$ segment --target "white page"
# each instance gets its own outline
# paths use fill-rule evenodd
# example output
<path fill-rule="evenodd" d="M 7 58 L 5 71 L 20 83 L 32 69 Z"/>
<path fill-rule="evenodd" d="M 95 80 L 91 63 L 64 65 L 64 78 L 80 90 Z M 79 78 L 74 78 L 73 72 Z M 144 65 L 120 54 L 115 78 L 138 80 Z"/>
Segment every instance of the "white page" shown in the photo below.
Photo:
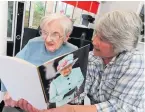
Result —
<path fill-rule="evenodd" d="M 35 107 L 39 109 L 46 109 L 47 107 L 44 97 L 41 85 L 39 78 L 39 77 L 36 66 L 35 66 L 20 59 L 4 56 L 0 56 L 0 77 L 2 81 L 6 87 L 11 96 L 14 100 L 18 100 L 21 98 L 22 98 L 26 100 L 30 103 Z"/>

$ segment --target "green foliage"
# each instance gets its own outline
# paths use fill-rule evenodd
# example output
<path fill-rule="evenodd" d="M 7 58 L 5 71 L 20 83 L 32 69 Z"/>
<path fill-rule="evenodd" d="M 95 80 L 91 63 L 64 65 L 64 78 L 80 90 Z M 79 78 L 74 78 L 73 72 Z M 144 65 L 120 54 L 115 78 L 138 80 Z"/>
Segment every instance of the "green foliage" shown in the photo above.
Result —
<path fill-rule="evenodd" d="M 44 14 L 45 7 L 43 3 L 44 2 L 38 1 L 40 2 L 35 2 L 35 7 L 34 5 L 35 11 L 35 12 L 42 15 L 43 14 Z"/>
<path fill-rule="evenodd" d="M 37 29 L 40 23 L 40 19 L 44 16 L 45 8 L 44 2 L 40 1 L 38 1 L 34 3 L 34 10 L 33 21 L 33 25 L 30 27 Z M 29 18 L 28 20 L 29 16 L 29 11 L 26 11 L 25 14 L 25 22 L 24 27 L 28 27 L 28 26 Z"/>
<path fill-rule="evenodd" d="M 29 26 L 28 25 L 29 19 L 28 21 L 29 15 L 29 11 L 26 10 L 25 13 L 25 17 L 24 22 L 25 20 L 24 25 L 25 28 Z"/>
<path fill-rule="evenodd" d="M 34 11 L 34 15 L 33 19 L 34 17 L 33 22 L 33 28 L 38 28 L 39 24 L 40 24 L 40 20 L 44 15 L 45 9 L 45 5 L 43 3 L 45 2 L 39 1 L 37 2 L 35 2 Z"/>

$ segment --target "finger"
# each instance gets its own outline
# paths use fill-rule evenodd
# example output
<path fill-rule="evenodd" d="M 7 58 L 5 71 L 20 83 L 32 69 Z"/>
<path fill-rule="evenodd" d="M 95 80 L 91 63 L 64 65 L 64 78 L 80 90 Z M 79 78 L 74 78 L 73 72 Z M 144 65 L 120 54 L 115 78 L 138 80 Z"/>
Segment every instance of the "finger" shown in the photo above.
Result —
<path fill-rule="evenodd" d="M 8 106 L 8 102 L 6 100 L 5 102 L 5 106 Z"/>
<path fill-rule="evenodd" d="M 4 100 L 5 104 L 5 106 L 10 106 L 10 103 L 12 99 L 9 97 L 5 96 Z"/>
<path fill-rule="evenodd" d="M 31 105 L 30 104 L 32 112 L 37 112 L 37 110 Z"/>
<path fill-rule="evenodd" d="M 39 112 L 41 111 L 33 107 L 33 112 Z"/>
<path fill-rule="evenodd" d="M 32 109 L 34 108 L 29 104 L 27 106 L 27 110 L 25 111 L 32 112 L 36 112 Z"/>
<path fill-rule="evenodd" d="M 5 106 L 8 106 L 8 100 L 4 99 L 4 102 Z"/>
<path fill-rule="evenodd" d="M 11 107 L 15 107 L 16 105 L 16 101 L 12 100 L 11 103 Z"/>
<path fill-rule="evenodd" d="M 47 110 L 49 111 L 44 111 L 45 112 L 60 112 L 56 110 L 58 109 L 54 108 L 52 109 Z M 42 112 L 43 112 L 43 111 L 42 111 Z"/>
<path fill-rule="evenodd" d="M 11 98 L 8 92 L 4 95 L 4 99 L 10 99 Z"/>
<path fill-rule="evenodd" d="M 7 106 L 13 106 L 11 105 L 13 100 L 10 98 L 11 99 L 7 99 L 6 102 L 5 102 Z"/>
<path fill-rule="evenodd" d="M 42 109 L 44 110 L 40 110 L 37 112 L 53 112 L 52 109 Z"/>
<path fill-rule="evenodd" d="M 23 101 L 22 105 L 24 110 L 27 110 L 27 106 L 29 103 L 25 100 L 23 98 L 22 103 Z"/>
<path fill-rule="evenodd" d="M 22 110 L 23 109 L 23 105 L 22 102 L 23 104 L 22 99 L 21 99 L 17 102 L 18 108 L 19 106 Z"/>
<path fill-rule="evenodd" d="M 21 108 L 21 105 L 19 104 L 21 104 L 19 99 L 17 102 L 17 106 Z"/>

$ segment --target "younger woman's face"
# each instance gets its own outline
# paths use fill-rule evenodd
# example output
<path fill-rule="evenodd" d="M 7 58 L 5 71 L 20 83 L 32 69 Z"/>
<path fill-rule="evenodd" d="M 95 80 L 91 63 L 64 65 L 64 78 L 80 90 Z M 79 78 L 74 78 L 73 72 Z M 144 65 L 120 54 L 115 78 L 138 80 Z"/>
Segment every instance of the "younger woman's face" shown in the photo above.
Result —
<path fill-rule="evenodd" d="M 99 36 L 95 35 L 94 36 L 92 39 L 93 48 L 93 52 L 95 56 L 99 56 L 103 58 L 113 57 L 115 54 L 114 55 L 113 45 L 110 43 L 106 41 L 101 39 Z"/>

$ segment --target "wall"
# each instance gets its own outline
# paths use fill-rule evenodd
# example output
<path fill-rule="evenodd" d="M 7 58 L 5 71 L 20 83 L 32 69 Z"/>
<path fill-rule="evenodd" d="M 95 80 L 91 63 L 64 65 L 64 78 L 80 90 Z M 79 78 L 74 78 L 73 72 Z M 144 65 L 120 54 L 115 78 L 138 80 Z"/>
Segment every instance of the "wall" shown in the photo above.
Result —
<path fill-rule="evenodd" d="M 4 2 L 0 1 L 0 16 L 1 14 L 0 19 L 0 55 L 6 55 L 6 50 L 7 42 L 6 44 L 7 40 L 7 18 L 8 6 L 8 2 L 6 1 L 2 1 Z M 0 103 L 3 98 L 3 94 L 0 90 Z M 0 69 L 2 69 L 1 67 Z"/>
<path fill-rule="evenodd" d="M 6 2 L 2 1 L 4 2 L 0 2 L 0 16 L 1 14 L 0 19 L 0 55 L 6 55 L 6 46 L 7 44 L 6 45 L 7 35 L 7 31 L 6 33 L 7 29 L 7 18 L 8 6 L 8 2 L 4 1 Z"/>
<path fill-rule="evenodd" d="M 99 14 L 103 14 L 107 12 L 117 10 L 132 11 L 137 12 L 138 9 L 140 4 L 140 1 L 112 1 L 114 2 L 110 1 L 104 1 L 106 2 L 101 2 L 101 6 L 100 9 Z"/>
<path fill-rule="evenodd" d="M 139 7 L 141 2 L 139 1 L 103 1 L 105 2 L 100 2 L 100 7 L 97 15 L 96 16 L 96 20 L 97 22 L 97 18 L 106 13 L 112 11 L 116 10 L 131 11 L 138 12 Z"/>

